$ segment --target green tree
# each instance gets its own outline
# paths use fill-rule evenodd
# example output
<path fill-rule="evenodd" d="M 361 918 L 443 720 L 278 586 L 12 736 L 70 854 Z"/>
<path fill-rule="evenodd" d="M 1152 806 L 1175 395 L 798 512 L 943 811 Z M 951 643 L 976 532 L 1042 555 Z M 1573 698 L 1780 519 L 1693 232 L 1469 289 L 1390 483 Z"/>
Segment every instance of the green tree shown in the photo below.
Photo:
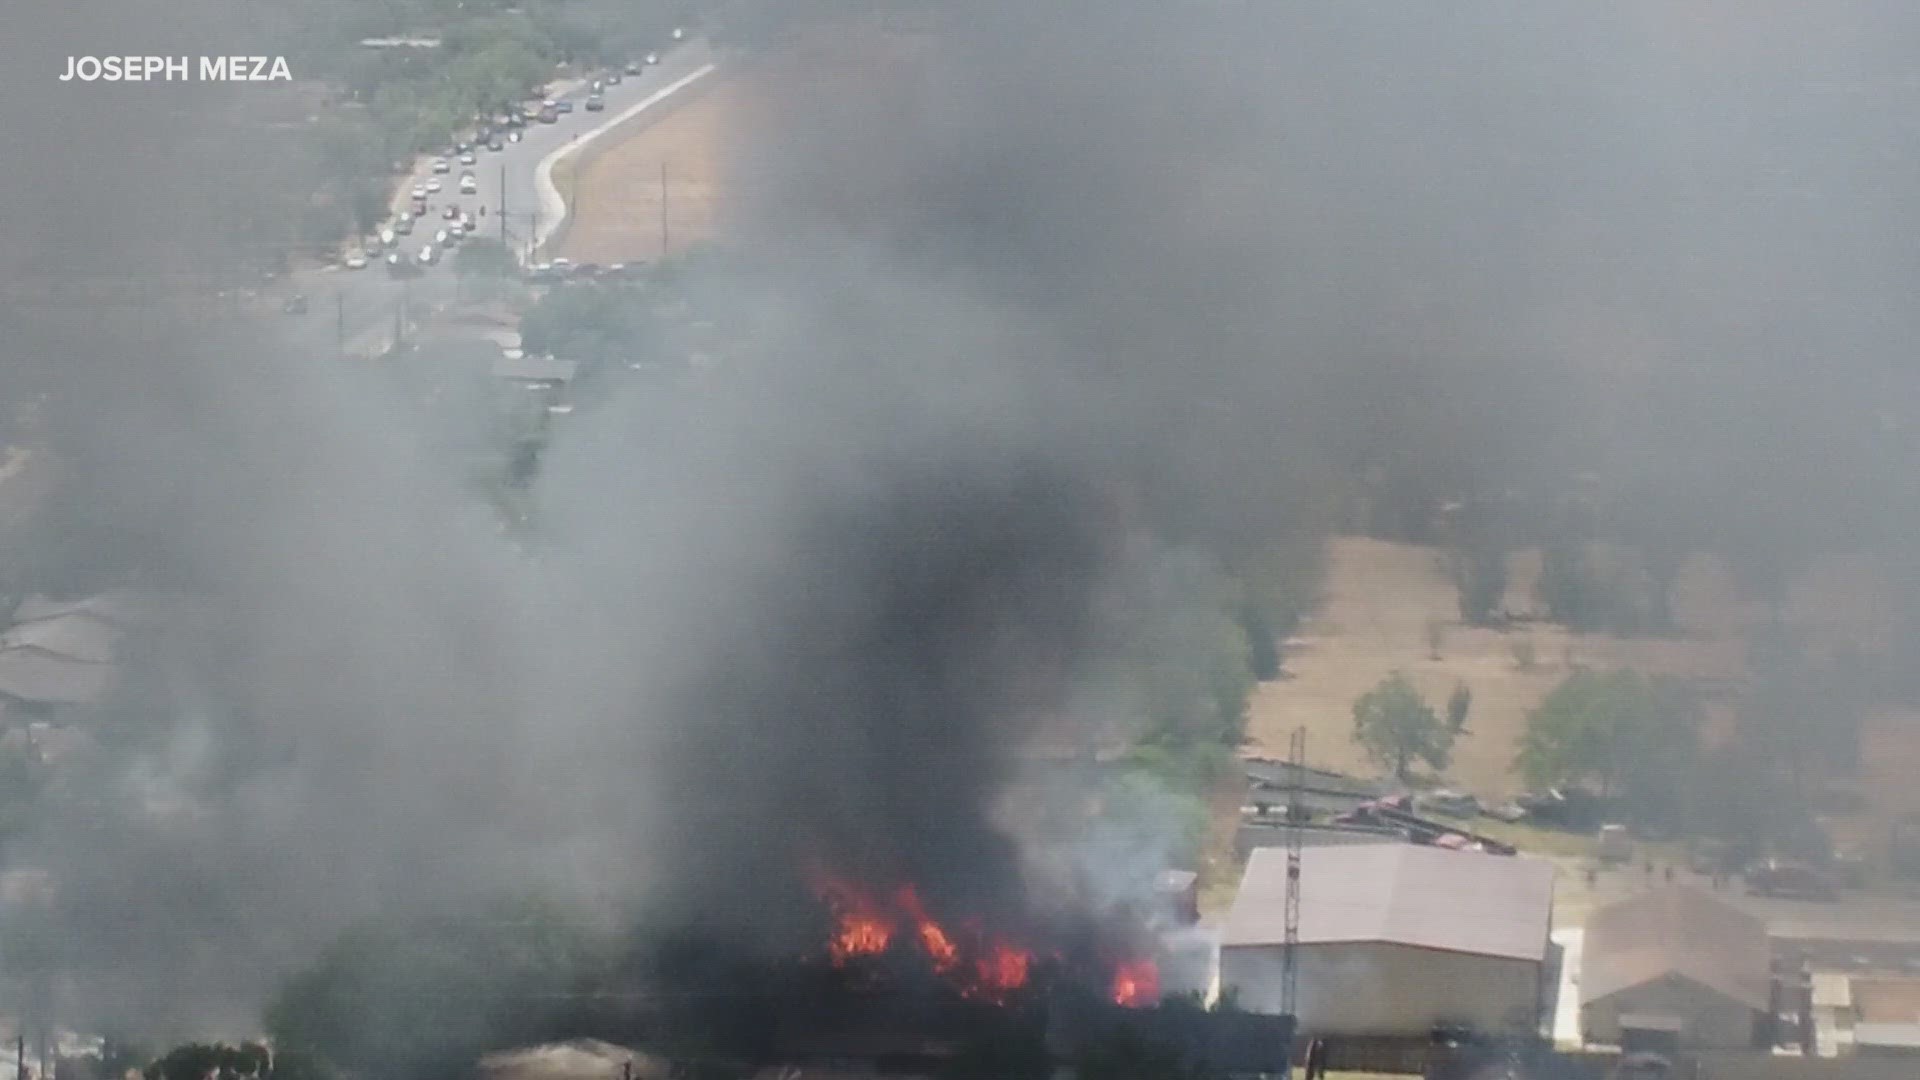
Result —
<path fill-rule="evenodd" d="M 543 1040 L 559 1010 L 570 1008 L 574 991 L 597 970 L 595 958 L 612 952 L 567 911 L 537 899 L 504 902 L 470 915 L 370 921 L 354 927 L 323 952 L 317 964 L 286 982 L 266 1011 L 266 1027 L 277 1049 L 309 1067 L 367 1075 L 402 1074 L 425 1078 L 464 1076 L 478 1054 L 506 1043 Z"/>
<path fill-rule="evenodd" d="M 270 1055 L 265 1047 L 254 1042 L 235 1046 L 223 1043 L 189 1043 L 176 1047 L 144 1068 L 143 1073 L 146 1080 L 274 1080 L 277 1074 L 269 1069 Z"/>
<path fill-rule="evenodd" d="M 1686 771 L 1697 758 L 1700 711 L 1696 696 L 1675 680 L 1650 679 L 1633 671 L 1579 672 L 1567 676 L 1530 715 L 1513 768 L 1534 788 L 1597 781 L 1603 795 L 1619 794 L 1630 799 L 1645 820 L 1672 811 Z"/>
<path fill-rule="evenodd" d="M 1391 770 L 1396 779 L 1408 781 L 1412 765 L 1421 760 L 1437 771 L 1447 768 L 1455 733 L 1438 717 L 1403 673 L 1394 672 L 1356 701 L 1353 707 L 1353 737 L 1376 763 Z"/>
<path fill-rule="evenodd" d="M 1451 572 L 1457 590 L 1461 619 L 1471 625 L 1484 626 L 1494 622 L 1507 588 L 1508 578 L 1506 551 L 1488 543 L 1456 548 L 1450 555 Z"/>
<path fill-rule="evenodd" d="M 1446 711 L 1448 729 L 1457 736 L 1464 732 L 1471 706 L 1472 698 L 1471 690 L 1464 681 L 1459 681 L 1449 698 Z"/>

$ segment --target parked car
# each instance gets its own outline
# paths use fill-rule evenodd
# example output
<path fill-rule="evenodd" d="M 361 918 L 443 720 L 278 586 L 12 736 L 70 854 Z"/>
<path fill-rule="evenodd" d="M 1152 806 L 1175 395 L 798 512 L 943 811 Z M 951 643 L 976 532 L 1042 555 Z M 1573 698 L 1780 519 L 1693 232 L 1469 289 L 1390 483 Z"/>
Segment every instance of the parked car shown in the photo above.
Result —
<path fill-rule="evenodd" d="M 364 269 L 370 264 L 367 254 L 360 250 L 354 250 L 347 253 L 344 260 L 344 265 L 347 269 L 354 270 Z"/>
<path fill-rule="evenodd" d="M 1620 863 L 1632 859 L 1632 842 L 1625 825 L 1618 823 L 1606 823 L 1599 828 L 1596 854 L 1601 861 L 1609 863 Z"/>
<path fill-rule="evenodd" d="M 1472 818 L 1481 814 L 1481 808 L 1477 799 L 1472 795 L 1446 789 L 1442 789 L 1427 794 L 1418 800 L 1417 805 L 1429 811 L 1456 817 Z"/>
<path fill-rule="evenodd" d="M 396 235 L 410 235 L 413 231 L 415 215 L 403 212 L 396 220 L 392 230 Z"/>
<path fill-rule="evenodd" d="M 1753 896 L 1792 899 L 1830 901 L 1838 898 L 1838 889 L 1830 877 L 1809 865 L 1778 859 L 1769 859 L 1749 868 L 1745 875 L 1747 894 Z"/>
<path fill-rule="evenodd" d="M 574 111 L 573 102 L 569 99 L 558 99 L 554 104 L 555 108 L 560 114 L 567 114 Z"/>
<path fill-rule="evenodd" d="M 585 111 L 594 112 L 603 111 L 605 107 L 605 103 L 603 98 L 599 93 L 589 95 L 585 100 L 584 105 Z"/>

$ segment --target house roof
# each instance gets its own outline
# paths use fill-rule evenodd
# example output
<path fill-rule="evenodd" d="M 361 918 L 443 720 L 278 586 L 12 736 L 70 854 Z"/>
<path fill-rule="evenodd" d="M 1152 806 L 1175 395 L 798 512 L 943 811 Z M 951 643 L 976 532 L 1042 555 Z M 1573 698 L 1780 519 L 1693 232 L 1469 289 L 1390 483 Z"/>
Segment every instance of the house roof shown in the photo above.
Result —
<path fill-rule="evenodd" d="M 58 600 L 38 595 L 25 598 L 13 612 L 13 622 L 20 624 L 71 614 L 85 614 L 121 627 L 130 627 L 153 621 L 159 597 L 154 594 L 123 589 L 112 589 L 74 600 Z"/>
<path fill-rule="evenodd" d="M 1652 890 L 1602 908 L 1589 917 L 1584 936 L 1581 984 L 1581 1003 L 1591 1003 L 1624 990 L 1670 976 L 1686 978 L 1756 1010 L 1768 1008 L 1770 997 L 1770 944 L 1763 922 L 1692 886 L 1672 886 Z"/>
<path fill-rule="evenodd" d="M 32 649 L 52 656 L 91 663 L 112 663 L 125 632 L 106 618 L 83 608 L 18 624 L 0 634 L 0 650 Z"/>
<path fill-rule="evenodd" d="M 114 681 L 116 669 L 110 665 L 87 663 L 45 654 L 33 649 L 0 650 L 0 695 L 21 701 L 50 704 L 95 705 L 106 697 Z"/>
<path fill-rule="evenodd" d="M 1548 947 L 1554 870 L 1550 863 L 1525 857 L 1454 851 L 1408 844 L 1313 847 L 1302 851 L 1299 942 L 1306 944 L 1374 941 L 1503 958 L 1543 961 Z M 1222 947 L 1271 945 L 1284 942 L 1285 850 L 1264 847 L 1253 852 L 1223 931 Z"/>
<path fill-rule="evenodd" d="M 499 378 L 517 381 L 540 382 L 570 382 L 577 371 L 577 362 L 545 356 L 522 356 L 515 358 L 503 354 L 493 362 L 493 375 Z"/>

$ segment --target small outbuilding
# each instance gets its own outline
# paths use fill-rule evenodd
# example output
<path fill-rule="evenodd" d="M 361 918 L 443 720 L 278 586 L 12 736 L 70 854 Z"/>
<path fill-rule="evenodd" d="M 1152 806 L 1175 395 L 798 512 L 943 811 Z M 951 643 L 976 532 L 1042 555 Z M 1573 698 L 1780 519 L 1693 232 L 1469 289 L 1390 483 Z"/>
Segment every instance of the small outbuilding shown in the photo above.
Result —
<path fill-rule="evenodd" d="M 1658 1026 L 1684 1048 L 1748 1048 L 1765 1037 L 1765 1019 L 1771 1004 L 1770 942 L 1763 922 L 1692 886 L 1670 886 L 1646 892 L 1600 909 L 1589 918 L 1584 934 L 1580 984 L 1582 1036 L 1589 1043 L 1621 1045 L 1628 1032 Z"/>
<path fill-rule="evenodd" d="M 1305 1036 L 1350 1035 L 1425 1037 L 1442 1028 L 1496 1035 L 1536 1034 L 1547 1003 L 1554 868 L 1542 860 L 1403 844 L 1314 847 L 1302 851 L 1296 999 L 1299 1031 Z M 1282 1013 L 1285 951 L 1286 852 L 1264 847 L 1253 852 L 1221 938 L 1221 993 L 1251 1012 Z"/>

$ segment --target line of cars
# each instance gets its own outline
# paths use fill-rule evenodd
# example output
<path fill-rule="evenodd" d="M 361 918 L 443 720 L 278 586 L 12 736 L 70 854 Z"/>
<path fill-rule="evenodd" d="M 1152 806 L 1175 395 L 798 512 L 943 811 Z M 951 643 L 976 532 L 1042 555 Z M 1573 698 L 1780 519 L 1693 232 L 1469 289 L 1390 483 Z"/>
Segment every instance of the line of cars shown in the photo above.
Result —
<path fill-rule="evenodd" d="M 575 108 L 570 98 L 548 99 L 481 117 L 471 136 L 456 140 L 450 152 L 432 158 L 427 175 L 410 189 L 409 209 L 398 214 L 394 221 L 345 256 L 344 265 L 349 269 L 364 269 L 383 254 L 386 265 L 394 272 L 416 271 L 437 262 L 442 252 L 478 228 L 474 217 L 452 204 L 444 208 L 446 226 L 436 231 L 431 241 L 423 244 L 411 257 L 401 250 L 400 238 L 412 234 L 415 222 L 426 218 L 431 197 L 444 192 L 457 163 L 462 171 L 454 182 L 458 195 L 478 195 L 478 181 L 474 172 L 480 151 L 499 152 L 510 142 L 519 142 L 528 123 L 555 123 Z M 605 87 L 619 84 L 625 75 L 636 75 L 660 61 L 658 52 L 649 52 L 643 58 L 593 77 L 582 105 L 587 112 L 600 112 L 605 110 Z M 588 274 L 561 266 L 556 274 L 551 266 L 535 276 L 598 276 L 599 268 Z M 671 32 L 674 42 L 684 40 L 685 30 L 678 27 Z"/>

